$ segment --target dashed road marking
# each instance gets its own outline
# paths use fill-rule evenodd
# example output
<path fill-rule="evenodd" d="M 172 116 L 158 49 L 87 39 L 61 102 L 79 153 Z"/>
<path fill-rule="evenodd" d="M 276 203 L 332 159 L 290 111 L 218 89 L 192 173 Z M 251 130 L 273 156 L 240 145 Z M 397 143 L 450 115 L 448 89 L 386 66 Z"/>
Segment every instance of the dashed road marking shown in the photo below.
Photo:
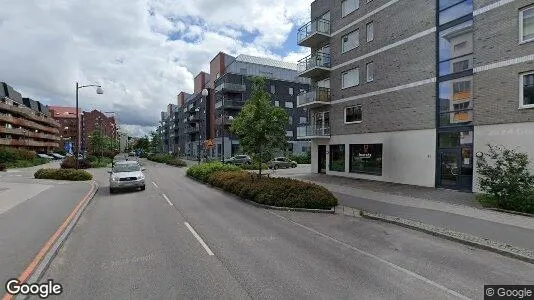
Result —
<path fill-rule="evenodd" d="M 170 206 L 175 206 L 173 204 L 168 197 L 164 194 L 162 194 L 163 198 L 167 201 Z"/>
<path fill-rule="evenodd" d="M 188 222 L 184 222 L 186 226 L 193 235 L 199 242 L 206 251 L 209 254 L 207 255 L 213 256 L 214 254 L 203 240 L 196 232 L 193 228 Z"/>
<path fill-rule="evenodd" d="M 159 188 L 157 184 L 154 182 L 151 183 L 157 188 Z"/>

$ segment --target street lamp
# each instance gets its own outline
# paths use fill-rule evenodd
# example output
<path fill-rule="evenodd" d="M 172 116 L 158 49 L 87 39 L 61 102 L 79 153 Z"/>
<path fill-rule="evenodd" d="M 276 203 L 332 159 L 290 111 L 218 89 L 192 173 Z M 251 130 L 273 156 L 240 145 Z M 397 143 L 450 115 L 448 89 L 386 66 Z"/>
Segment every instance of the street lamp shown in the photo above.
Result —
<path fill-rule="evenodd" d="M 76 152 L 76 169 L 78 169 L 78 162 L 80 147 L 80 131 L 79 112 L 78 113 L 79 106 L 79 89 L 87 87 L 96 87 L 96 93 L 100 95 L 104 93 L 103 88 L 99 85 L 86 85 L 80 86 L 78 82 L 76 82 L 76 123 L 77 131 Z"/>
<path fill-rule="evenodd" d="M 204 101 L 204 105 L 208 106 L 207 105 L 208 101 L 207 102 L 207 98 L 209 94 L 209 90 L 204 88 L 201 93 Z M 198 122 L 199 126 L 199 164 L 201 159 L 200 154 L 200 141 L 201 137 L 200 130 L 200 117 Z M 207 131 L 206 132 L 206 140 L 209 135 Z M 206 156 L 207 158 L 207 155 Z"/>

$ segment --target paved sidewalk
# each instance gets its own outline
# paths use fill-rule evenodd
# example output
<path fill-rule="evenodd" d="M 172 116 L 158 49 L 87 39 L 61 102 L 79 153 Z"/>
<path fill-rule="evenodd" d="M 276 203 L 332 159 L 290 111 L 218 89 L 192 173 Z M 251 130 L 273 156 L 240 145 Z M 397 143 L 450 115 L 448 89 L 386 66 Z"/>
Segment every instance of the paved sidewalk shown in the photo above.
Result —
<path fill-rule="evenodd" d="M 515 246 L 534 250 L 534 218 L 498 212 L 482 209 L 479 204 L 475 203 L 473 194 L 453 191 L 409 186 L 404 185 L 361 180 L 316 174 L 310 174 L 302 176 L 277 174 L 274 176 L 290 177 L 315 183 L 326 187 L 338 197 L 341 205 L 413 220 L 485 238 L 510 244 Z"/>

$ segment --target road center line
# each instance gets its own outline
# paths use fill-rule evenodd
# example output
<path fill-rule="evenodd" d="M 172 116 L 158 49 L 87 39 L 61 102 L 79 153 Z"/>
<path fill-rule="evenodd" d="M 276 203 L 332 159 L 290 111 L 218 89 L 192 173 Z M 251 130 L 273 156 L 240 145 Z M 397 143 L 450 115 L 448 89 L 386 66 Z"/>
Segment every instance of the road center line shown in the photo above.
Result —
<path fill-rule="evenodd" d="M 173 204 L 168 197 L 164 194 L 162 194 L 163 198 L 167 201 L 170 206 L 175 206 Z"/>
<path fill-rule="evenodd" d="M 186 226 L 189 230 L 199 242 L 210 256 L 213 256 L 214 254 L 203 240 L 196 232 L 191 226 L 188 222 L 184 222 Z"/>
<path fill-rule="evenodd" d="M 330 236 L 320 232 L 276 213 L 270 211 L 268 212 L 274 215 L 306 230 L 316 234 L 322 237 L 344 246 L 361 254 L 376 260 L 410 276 L 414 277 L 445 292 L 461 299 L 471 299 L 463 295 L 440 284 L 420 275 L 402 267 L 383 259 L 377 256 L 355 247 L 349 244 L 342 241 L 336 239 Z"/>
<path fill-rule="evenodd" d="M 151 183 L 157 188 L 159 188 L 157 184 L 154 182 Z"/>

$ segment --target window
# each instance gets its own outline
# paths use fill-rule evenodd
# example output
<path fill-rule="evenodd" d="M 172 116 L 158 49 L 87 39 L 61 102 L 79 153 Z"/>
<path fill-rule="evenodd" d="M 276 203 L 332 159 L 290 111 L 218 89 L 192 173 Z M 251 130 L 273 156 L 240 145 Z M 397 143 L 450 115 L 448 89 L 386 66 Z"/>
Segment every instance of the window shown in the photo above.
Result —
<path fill-rule="evenodd" d="M 445 0 L 441 0 L 440 3 L 439 22 L 439 26 L 449 22 L 460 18 L 473 13 L 473 0 L 457 1 Z"/>
<path fill-rule="evenodd" d="M 367 82 L 372 82 L 374 79 L 374 63 L 372 62 L 366 64 L 366 74 Z"/>
<path fill-rule="evenodd" d="M 359 85 L 359 68 L 355 68 L 342 73 L 342 89 L 343 89 Z"/>
<path fill-rule="evenodd" d="M 355 30 L 342 37 L 342 53 L 344 53 L 355 48 L 359 46 L 359 30 Z"/>
<path fill-rule="evenodd" d="M 351 144 L 349 150 L 350 163 L 349 166 L 349 172 L 354 173 L 360 173 L 376 175 L 382 176 L 382 156 L 383 144 Z"/>
<path fill-rule="evenodd" d="M 464 41 L 459 43 L 455 45 L 454 46 L 454 52 L 464 51 L 462 50 L 466 49 L 467 45 L 467 41 Z"/>
<path fill-rule="evenodd" d="M 460 60 L 462 61 L 453 62 L 453 73 L 455 73 L 467 70 L 469 69 L 469 60 Z"/>
<path fill-rule="evenodd" d="M 342 0 L 342 17 L 344 17 L 351 13 L 359 8 L 359 0 Z"/>
<path fill-rule="evenodd" d="M 345 147 L 344 143 L 339 145 L 330 145 L 329 167 L 330 171 L 344 172 L 345 170 Z"/>
<path fill-rule="evenodd" d="M 288 108 L 293 108 L 293 102 L 289 101 L 286 101 L 285 103 L 285 107 Z"/>
<path fill-rule="evenodd" d="M 293 131 L 286 131 L 286 137 L 293 137 Z"/>
<path fill-rule="evenodd" d="M 293 95 L 294 93 L 292 86 L 291 88 L 290 86 L 289 91 L 289 95 Z"/>
<path fill-rule="evenodd" d="M 277 107 L 279 107 L 279 101 L 274 101 L 274 105 Z"/>
<path fill-rule="evenodd" d="M 374 26 L 373 22 L 369 22 L 371 23 L 367 23 L 366 27 L 367 41 L 368 42 L 370 42 L 374 40 Z"/>
<path fill-rule="evenodd" d="M 522 108 L 534 108 L 534 72 L 529 73 L 521 75 L 521 85 L 520 96 L 521 94 L 520 101 L 521 99 L 520 106 Z"/>
<path fill-rule="evenodd" d="M 345 110 L 345 122 L 346 124 L 351 123 L 358 123 L 362 122 L 362 105 L 355 105 L 357 106 L 346 107 Z"/>
<path fill-rule="evenodd" d="M 299 122 L 299 124 L 306 124 L 307 122 L 307 117 L 300 117 Z"/>
<path fill-rule="evenodd" d="M 270 86 L 271 92 L 273 94 L 275 94 L 276 90 L 275 91 L 275 86 L 273 85 Z"/>
<path fill-rule="evenodd" d="M 293 116 L 289 116 L 289 125 L 292 125 L 293 123 Z"/>
<path fill-rule="evenodd" d="M 533 41 L 534 39 L 534 6 L 531 6 L 527 8 L 520 11 L 520 41 L 523 42 Z"/>

